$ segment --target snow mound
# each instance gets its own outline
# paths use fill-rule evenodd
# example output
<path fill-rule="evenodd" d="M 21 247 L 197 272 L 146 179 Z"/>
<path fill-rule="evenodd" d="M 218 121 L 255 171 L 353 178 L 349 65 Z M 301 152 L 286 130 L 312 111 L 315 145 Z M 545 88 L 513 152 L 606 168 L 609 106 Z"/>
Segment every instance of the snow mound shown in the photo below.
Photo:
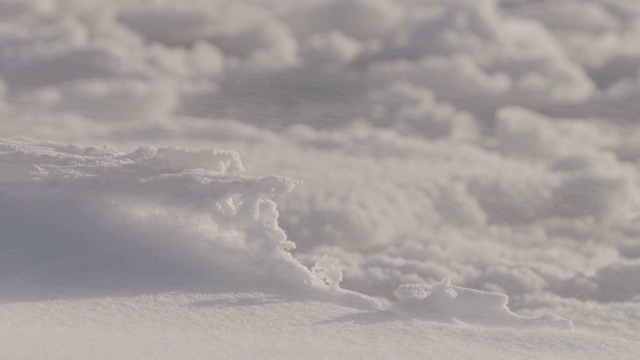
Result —
<path fill-rule="evenodd" d="M 279 226 L 275 198 L 295 187 L 299 181 L 273 176 L 258 178 L 242 176 L 244 169 L 238 153 L 229 151 L 141 147 L 128 155 L 109 148 L 87 148 L 21 140 L 0 140 L 0 229 L 0 289 L 5 301 L 17 300 L 31 294 L 41 298 L 49 288 L 52 294 L 110 295 L 115 291 L 166 291 L 188 287 L 224 291 L 244 288 L 306 294 L 323 293 L 343 299 L 355 298 L 366 304 L 377 304 L 372 300 L 340 289 L 336 282 L 330 286 L 292 257 L 288 251 L 296 246 Z"/>
<path fill-rule="evenodd" d="M 388 310 L 420 319 L 446 321 L 460 321 L 468 323 L 505 327 L 549 327 L 561 329 L 569 329 L 573 328 L 571 321 L 552 314 L 547 314 L 540 317 L 532 317 L 520 316 L 510 311 L 507 306 L 508 299 L 506 295 L 465 288 L 451 285 L 450 279 L 446 278 L 441 281 L 430 285 L 421 285 L 413 284 L 400 286 L 393 293 L 400 301 L 392 306 Z"/>

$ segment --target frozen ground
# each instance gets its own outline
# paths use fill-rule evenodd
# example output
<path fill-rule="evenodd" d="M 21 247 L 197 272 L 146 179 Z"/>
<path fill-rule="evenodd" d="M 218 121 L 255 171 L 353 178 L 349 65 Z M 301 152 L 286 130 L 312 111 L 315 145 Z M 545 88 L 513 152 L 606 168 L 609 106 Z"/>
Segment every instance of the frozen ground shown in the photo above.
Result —
<path fill-rule="evenodd" d="M 640 351 L 640 117 L 640 2 L 611 0 L 569 1 L 366 0 L 112 1 L 0 0 L 0 247 L 0 302 L 2 345 L 13 358 L 177 358 L 181 357 L 218 358 L 483 358 L 634 359 Z"/>

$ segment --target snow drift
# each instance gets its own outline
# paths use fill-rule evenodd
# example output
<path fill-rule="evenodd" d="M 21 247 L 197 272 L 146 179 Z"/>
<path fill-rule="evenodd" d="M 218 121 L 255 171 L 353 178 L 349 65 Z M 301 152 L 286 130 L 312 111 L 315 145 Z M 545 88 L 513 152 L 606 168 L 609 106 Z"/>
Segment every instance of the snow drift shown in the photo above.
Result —
<path fill-rule="evenodd" d="M 128 285 L 131 291 L 169 290 L 173 287 L 210 285 L 217 291 L 233 286 L 250 286 L 255 289 L 283 286 L 311 288 L 323 284 L 286 252 L 295 246 L 277 225 L 278 213 L 273 199 L 297 185 L 297 181 L 279 177 L 247 178 L 238 154 L 232 151 L 190 150 L 142 147 L 126 155 L 109 148 L 96 149 L 19 140 L 3 140 L 0 144 L 0 212 L 2 259 L 2 296 L 7 297 L 25 283 L 50 288 L 65 286 L 79 290 L 109 291 L 109 285 Z M 60 290 L 53 294 L 64 295 Z"/>

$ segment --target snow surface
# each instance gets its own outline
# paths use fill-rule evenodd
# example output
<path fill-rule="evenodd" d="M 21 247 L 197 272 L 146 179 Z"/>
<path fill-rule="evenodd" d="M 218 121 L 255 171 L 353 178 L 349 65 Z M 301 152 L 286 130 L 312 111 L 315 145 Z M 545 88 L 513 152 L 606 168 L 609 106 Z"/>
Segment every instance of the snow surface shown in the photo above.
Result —
<path fill-rule="evenodd" d="M 635 359 L 640 352 L 640 95 L 640 2 L 625 0 L 308 0 L 176 1 L 164 0 L 0 0 L 0 314 L 0 349 L 11 358 L 426 358 L 481 358 Z"/>
<path fill-rule="evenodd" d="M 249 358 L 272 359 L 368 359 L 372 358 L 407 359 L 517 359 L 521 358 L 556 359 L 636 359 L 639 346 L 629 341 L 590 336 L 565 331 L 488 328 L 436 322 L 406 320 L 387 313 L 363 312 L 331 303 L 292 299 L 288 296 L 265 295 L 260 293 L 205 294 L 164 293 L 134 297 L 111 297 L 10 304 L 0 307 L 3 324 L 0 331 L 3 341 L 3 352 L 16 358 L 31 359 L 107 358 L 162 359 L 190 358 L 201 359 L 228 359 Z"/>

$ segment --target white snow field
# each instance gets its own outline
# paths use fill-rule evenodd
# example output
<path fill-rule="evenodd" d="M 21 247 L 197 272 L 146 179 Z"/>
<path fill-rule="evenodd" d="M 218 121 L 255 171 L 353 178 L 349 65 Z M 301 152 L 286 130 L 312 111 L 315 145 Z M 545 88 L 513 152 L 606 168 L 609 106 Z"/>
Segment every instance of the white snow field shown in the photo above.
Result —
<path fill-rule="evenodd" d="M 639 359 L 640 349 L 640 0 L 193 0 L 0 0 L 0 359 L 182 359 Z"/>

